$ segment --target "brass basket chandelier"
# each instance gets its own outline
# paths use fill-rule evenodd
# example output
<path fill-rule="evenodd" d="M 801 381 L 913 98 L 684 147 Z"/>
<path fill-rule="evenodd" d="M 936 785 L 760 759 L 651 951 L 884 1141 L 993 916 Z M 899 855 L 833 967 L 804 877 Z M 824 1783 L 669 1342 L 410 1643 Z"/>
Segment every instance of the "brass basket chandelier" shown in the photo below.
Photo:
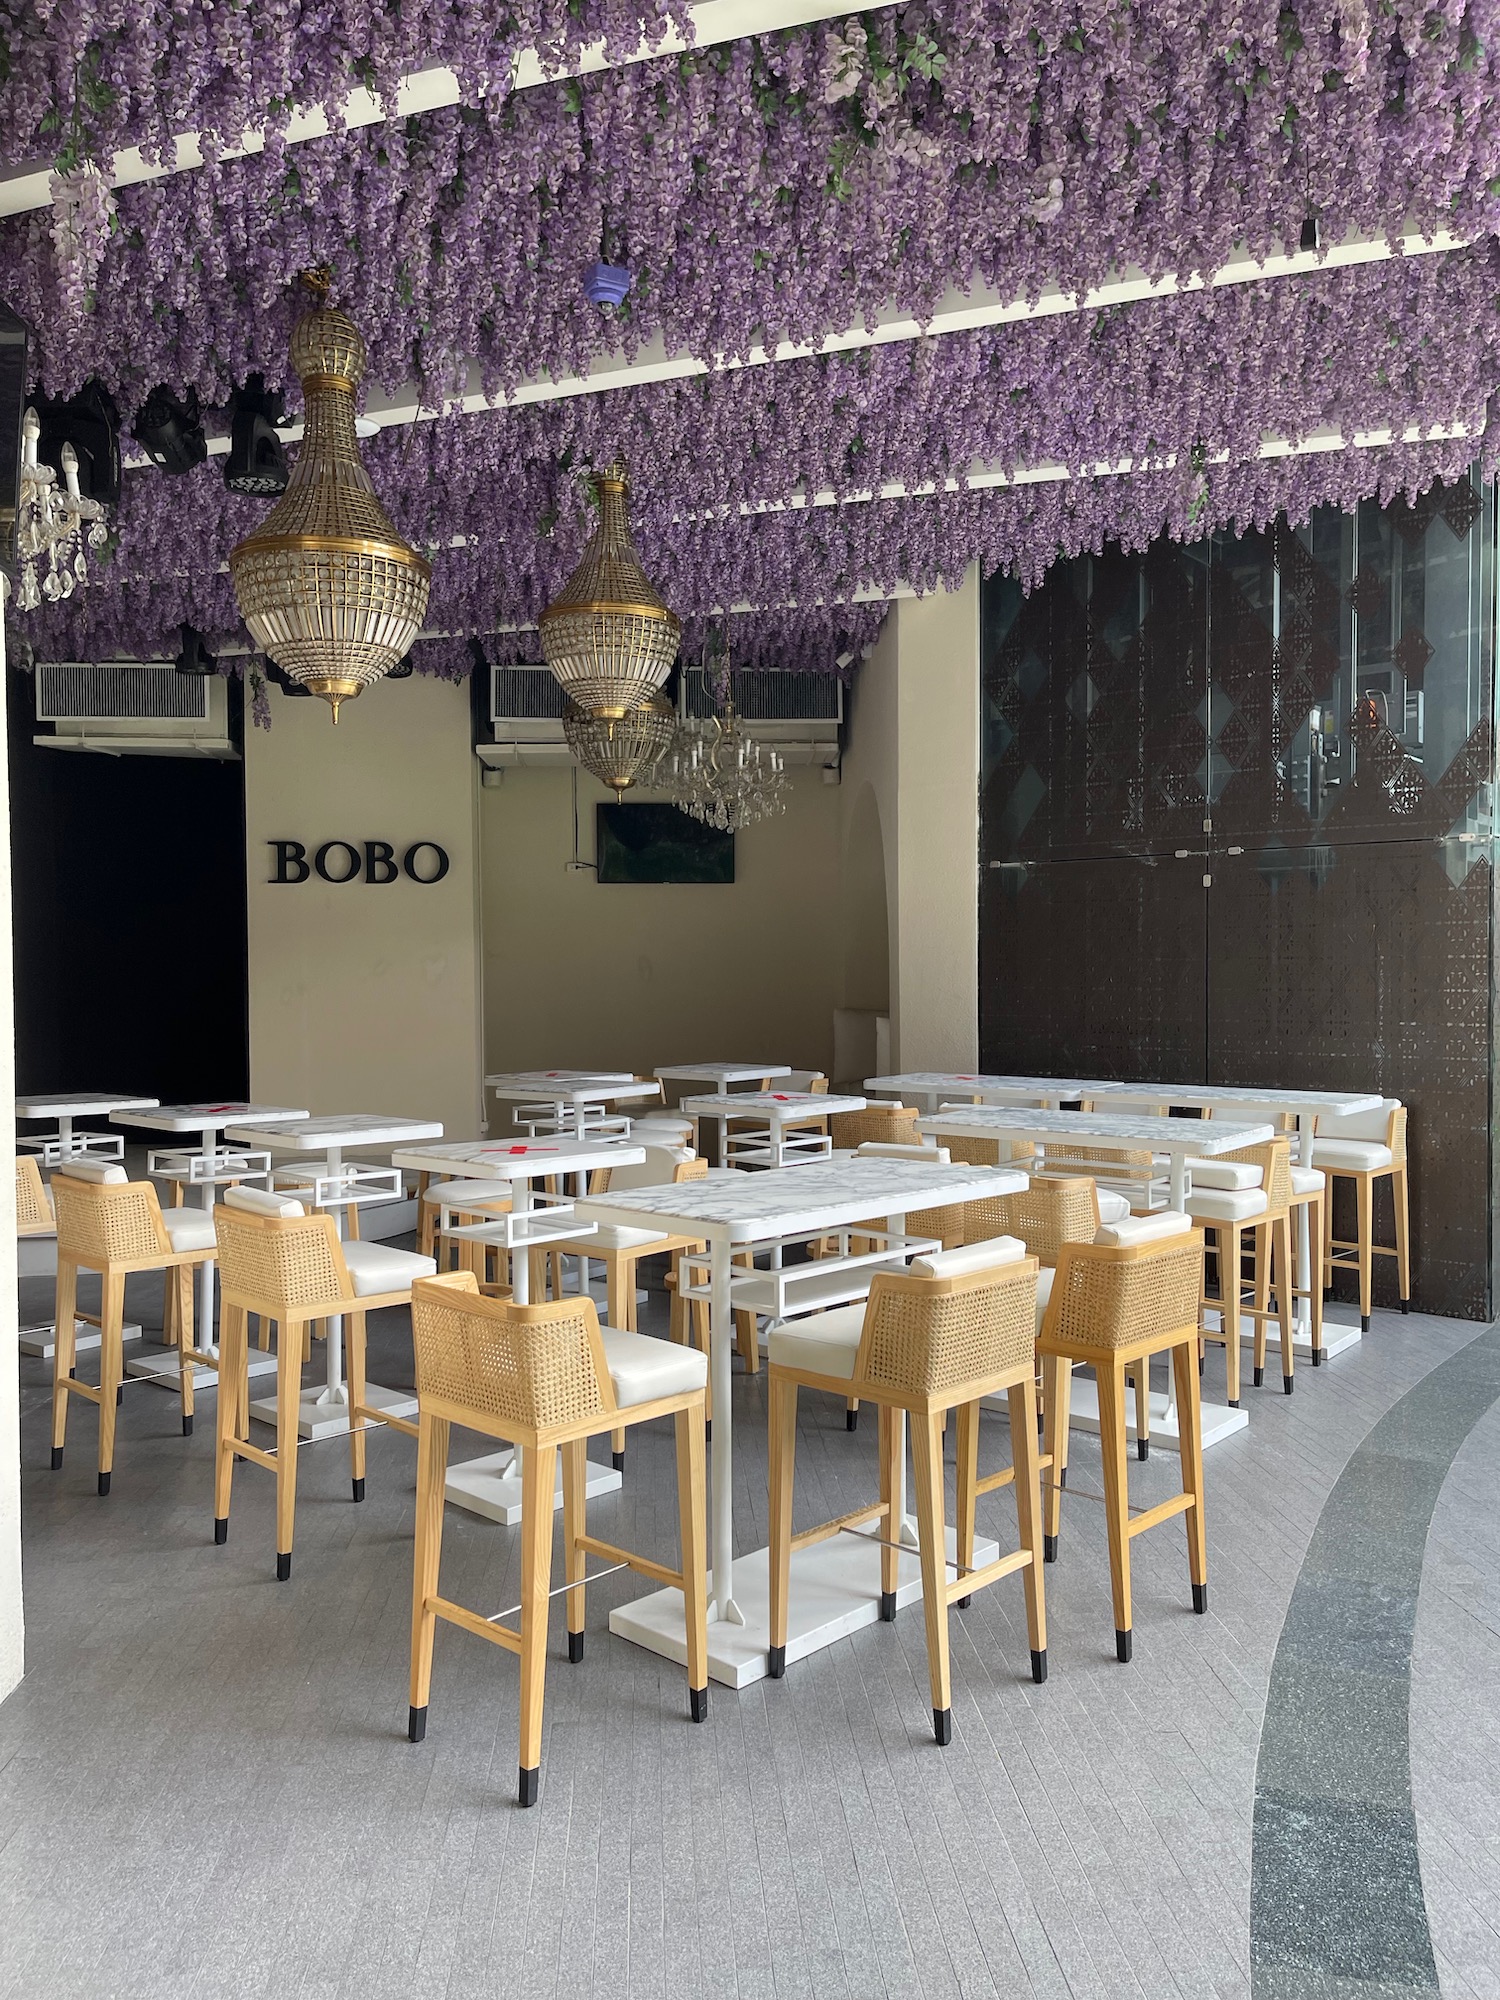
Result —
<path fill-rule="evenodd" d="M 667 680 L 682 636 L 680 623 L 645 574 L 629 534 L 627 507 L 628 482 L 625 461 L 617 459 L 592 481 L 599 505 L 600 519 L 571 578 L 538 620 L 544 661 L 575 706 L 590 715 L 618 720 L 643 705 Z"/>
<path fill-rule="evenodd" d="M 355 392 L 366 364 L 366 343 L 348 315 L 328 305 L 326 275 L 306 280 L 319 301 L 294 328 L 289 356 L 305 390 L 305 435 L 286 492 L 259 527 L 231 551 L 229 565 L 235 596 L 252 638 L 295 682 L 328 700 L 336 724 L 340 701 L 353 698 L 400 663 L 423 625 L 431 578 L 430 565 L 401 539 L 378 500 L 359 456 L 355 427 Z"/>
<path fill-rule="evenodd" d="M 677 721 L 675 708 L 663 695 L 653 693 L 642 706 L 619 718 L 585 712 L 569 701 L 564 711 L 563 728 L 568 747 L 579 764 L 620 796 L 637 782 L 650 782 L 657 764 L 675 736 Z"/>

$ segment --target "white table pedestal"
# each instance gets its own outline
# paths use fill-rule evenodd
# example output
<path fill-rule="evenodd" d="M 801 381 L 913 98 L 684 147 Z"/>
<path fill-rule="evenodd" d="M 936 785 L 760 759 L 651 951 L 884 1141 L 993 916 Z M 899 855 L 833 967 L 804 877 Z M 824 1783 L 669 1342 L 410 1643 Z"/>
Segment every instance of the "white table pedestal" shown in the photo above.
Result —
<path fill-rule="evenodd" d="M 1362 1338 L 1358 1325 L 1350 1326 L 1329 1321 L 1325 1309 L 1322 1350 L 1325 1362 L 1359 1345 Z M 1310 1317 L 1304 1303 L 1299 1318 L 1293 1320 L 1293 1351 L 1295 1360 L 1311 1364 L 1313 1354 Z M 1266 1350 L 1268 1371 L 1274 1353 L 1279 1369 L 1280 1351 L 1279 1329 L 1273 1322 L 1268 1325 Z M 1242 1321 L 1241 1350 L 1253 1350 L 1255 1337 L 1252 1325 L 1246 1326 Z M 1220 1324 L 1218 1312 L 1211 1308 L 1205 1313 L 1205 1323 Z"/>
<path fill-rule="evenodd" d="M 788 1665 L 880 1620 L 880 1546 L 863 1530 L 854 1530 L 792 1552 L 786 1657 Z M 722 1684 L 739 1689 L 766 1677 L 770 1639 L 769 1551 L 763 1548 L 735 1559 L 731 1594 L 743 1622 L 730 1622 L 711 1617 L 707 1630 L 709 1675 Z M 611 1632 L 671 1660 L 686 1665 L 685 1624 L 682 1594 L 668 1587 L 613 1610 L 608 1621 Z M 921 1602 L 920 1563 L 915 1550 L 898 1558 L 897 1609 Z M 1001 1551 L 994 1541 L 976 1536 L 975 1567 L 997 1560 Z M 956 1556 L 955 1531 L 948 1529 L 948 1556 Z"/>
<path fill-rule="evenodd" d="M 326 1381 L 306 1383 L 300 1395 L 297 1426 L 299 1438 L 310 1440 L 319 1440 L 348 1434 L 350 1424 L 346 1393 L 341 1384 L 336 1396 L 331 1394 Z M 414 1392 L 390 1389 L 366 1382 L 365 1398 L 367 1407 L 395 1416 L 414 1417 L 419 1406 Z M 277 1424 L 277 1399 L 273 1396 L 254 1399 L 249 1405 L 251 1417 L 273 1427 Z"/>
<path fill-rule="evenodd" d="M 1205 1401 L 1201 1405 L 1201 1440 L 1204 1451 L 1247 1428 L 1250 1420 L 1243 1399 L 1238 1409 Z M 1152 1389 L 1149 1400 L 1152 1445 L 1177 1452 L 1180 1439 L 1173 1400 L 1165 1389 Z M 1070 1427 L 1097 1433 L 1100 1427 L 1096 1384 L 1091 1374 L 1075 1375 L 1071 1391 Z M 1125 1389 L 1127 1442 L 1135 1440 L 1134 1409 L 1134 1389 Z"/>
<path fill-rule="evenodd" d="M 173 1347 L 154 1347 L 127 1360 L 125 1364 L 125 1372 L 134 1377 L 151 1381 L 175 1394 L 180 1389 L 180 1371 L 178 1349 Z M 247 1372 L 252 1377 L 275 1371 L 276 1355 L 251 1345 L 248 1352 Z M 198 1361 L 194 1366 L 194 1393 L 217 1387 L 217 1369 Z"/>
<path fill-rule="evenodd" d="M 504 1526 L 518 1525 L 522 1518 L 522 1484 L 514 1452 L 507 1449 L 450 1467 L 445 1482 L 446 1502 Z M 620 1490 L 624 1481 L 620 1472 L 589 1459 L 584 1492 L 588 1501 Z M 562 1507 L 562 1470 L 559 1462 L 554 1507 Z"/>
<path fill-rule="evenodd" d="M 18 1336 L 19 1352 L 51 1362 L 55 1353 L 55 1322 L 21 1329 Z M 80 1319 L 75 1321 L 75 1352 L 79 1354 L 95 1350 L 102 1344 L 99 1329 L 89 1322 Z M 141 1337 L 142 1329 L 138 1323 L 125 1323 L 121 1331 L 122 1341 L 132 1341 Z"/>

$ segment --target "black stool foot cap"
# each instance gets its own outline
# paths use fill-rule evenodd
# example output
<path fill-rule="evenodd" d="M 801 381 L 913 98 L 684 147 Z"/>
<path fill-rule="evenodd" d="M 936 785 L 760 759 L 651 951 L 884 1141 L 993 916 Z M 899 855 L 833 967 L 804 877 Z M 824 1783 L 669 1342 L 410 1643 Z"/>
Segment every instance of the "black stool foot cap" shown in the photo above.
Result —
<path fill-rule="evenodd" d="M 1058 1555 L 1059 1536 L 1054 1535 L 1044 1535 L 1043 1539 L 1044 1549 L 1044 1561 L 1048 1563 L 1056 1562 Z"/>
<path fill-rule="evenodd" d="M 1137 1452 L 1139 1460 L 1144 1461 L 1149 1458 L 1150 1450 L 1150 1438 L 1137 1438 Z"/>
<path fill-rule="evenodd" d="M 518 1804 L 523 1807 L 531 1807 L 537 1802 L 539 1790 L 539 1767 L 519 1767 Z"/>
<path fill-rule="evenodd" d="M 705 1421 L 705 1442 L 712 1442 L 712 1420 L 710 1419 Z"/>
<path fill-rule="evenodd" d="M 853 1432 L 857 1430 L 859 1421 L 859 1409 L 846 1409 L 845 1417 L 846 1431 Z"/>
<path fill-rule="evenodd" d="M 950 1745 L 952 1738 L 952 1717 L 951 1708 L 932 1710 L 934 1738 L 940 1746 Z"/>
<path fill-rule="evenodd" d="M 701 1688 L 690 1688 L 690 1718 L 695 1724 L 706 1721 L 708 1713 L 708 1689 L 706 1685 Z"/>
<path fill-rule="evenodd" d="M 278 1552 L 276 1559 L 276 1576 L 278 1581 L 284 1581 L 290 1579 L 292 1558 L 291 1552 Z"/>
<path fill-rule="evenodd" d="M 584 1652 L 584 1639 L 585 1635 L 583 1631 L 574 1632 L 570 1631 L 568 1635 L 568 1656 L 569 1662 L 575 1664 L 582 1661 Z"/>
<path fill-rule="evenodd" d="M 1370 1329 L 1370 1315 L 1361 1314 L 1361 1333 L 1367 1333 Z"/>
<path fill-rule="evenodd" d="M 354 1503 L 362 1503 L 366 1496 L 366 1482 L 364 1477 L 351 1479 L 352 1493 L 352 1499 Z"/>
<path fill-rule="evenodd" d="M 1283 1376 L 1283 1384 L 1284 1394 L 1289 1396 L 1293 1393 L 1294 1385 L 1294 1375 L 1287 1374 Z"/>
<path fill-rule="evenodd" d="M 1041 1684 L 1046 1681 L 1048 1669 L 1046 1648 L 1031 1650 L 1031 1661 L 1032 1679 L 1035 1684 Z"/>
<path fill-rule="evenodd" d="M 956 1600 L 956 1607 L 962 1610 L 969 1608 L 972 1603 L 972 1595 L 968 1595 Z"/>
<path fill-rule="evenodd" d="M 227 1543 L 229 1527 L 229 1521 L 227 1517 L 215 1517 L 213 1524 L 213 1540 L 215 1545 L 221 1546 Z"/>
<path fill-rule="evenodd" d="M 774 1645 L 768 1648 L 768 1678 L 779 1679 L 784 1677 L 786 1664 L 785 1654 L 786 1650 L 784 1645 Z"/>
<path fill-rule="evenodd" d="M 1333 1300 L 1334 1295 L 1332 1287 L 1327 1287 L 1324 1291 L 1323 1295 L 1325 1303 Z"/>
<path fill-rule="evenodd" d="M 1205 1372 L 1206 1358 L 1200 1354 L 1198 1361 L 1198 1371 L 1201 1379 Z"/>
<path fill-rule="evenodd" d="M 612 1455 L 612 1464 L 614 1470 L 624 1471 L 626 1455 L 624 1451 L 614 1451 Z"/>
<path fill-rule="evenodd" d="M 1311 1356 L 1311 1365 L 1315 1368 L 1322 1367 L 1325 1357 L 1325 1350 L 1321 1347 L 1313 1349 Z"/>
<path fill-rule="evenodd" d="M 1410 1310 L 1410 1300 L 1403 1298 L 1400 1302 L 1400 1310 L 1403 1316 L 1408 1315 Z"/>
<path fill-rule="evenodd" d="M 1129 1630 L 1122 1631 L 1117 1629 L 1115 1634 L 1117 1651 L 1117 1658 L 1120 1663 L 1130 1663 L 1133 1653 L 1133 1633 Z"/>
<path fill-rule="evenodd" d="M 1065 1465 L 1058 1473 L 1057 1483 L 1061 1489 L 1066 1489 L 1068 1474 L 1068 1469 Z"/>
<path fill-rule="evenodd" d="M 110 1472 L 99 1472 L 98 1477 L 98 1493 L 101 1498 L 109 1495 L 112 1476 Z"/>
<path fill-rule="evenodd" d="M 1263 1386 L 1265 1372 L 1263 1367 L 1258 1366 L 1253 1369 L 1253 1386 L 1258 1388 Z"/>
<path fill-rule="evenodd" d="M 1240 1406 L 1240 1399 L 1236 1397 L 1227 1398 L 1227 1407 L 1237 1410 Z"/>
<path fill-rule="evenodd" d="M 880 1600 L 880 1618 L 882 1622 L 895 1622 L 897 1610 L 897 1597 L 895 1592 L 882 1590 Z"/>
<path fill-rule="evenodd" d="M 123 1383 L 117 1385 L 115 1400 L 117 1408 L 123 1404 Z"/>
<path fill-rule="evenodd" d="M 194 1432 L 194 1416 L 190 1413 L 182 1416 L 182 1436 L 191 1437 Z"/>
<path fill-rule="evenodd" d="M 63 1464 L 63 1454 L 64 1448 L 60 1446 L 53 1446 L 51 1450 L 50 1468 L 55 1471 L 61 1469 Z"/>
<path fill-rule="evenodd" d="M 419 1707 L 415 1706 L 409 1707 L 408 1728 L 408 1738 L 411 1743 L 420 1743 L 425 1739 L 428 1713 L 427 1704 Z"/>
<path fill-rule="evenodd" d="M 1206 1613 L 1208 1606 L 1208 1587 L 1206 1583 L 1193 1583 L 1192 1587 L 1192 1607 L 1195 1613 L 1201 1614 Z"/>

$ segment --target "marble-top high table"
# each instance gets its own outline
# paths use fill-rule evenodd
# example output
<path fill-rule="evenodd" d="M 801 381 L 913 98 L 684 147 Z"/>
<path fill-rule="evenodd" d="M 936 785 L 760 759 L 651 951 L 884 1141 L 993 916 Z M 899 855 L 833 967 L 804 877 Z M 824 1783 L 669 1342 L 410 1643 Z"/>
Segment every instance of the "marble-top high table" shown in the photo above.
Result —
<path fill-rule="evenodd" d="M 619 1138 L 628 1136 L 628 1117 L 607 1118 L 606 1107 L 620 1101 L 661 1099 L 661 1085 L 654 1080 L 642 1081 L 629 1074 L 561 1069 L 535 1072 L 498 1073 L 484 1077 L 484 1086 L 503 1103 L 550 1106 L 551 1121 L 558 1135 L 568 1133 L 581 1138 L 595 1137 L 595 1128 L 606 1122 Z"/>
<path fill-rule="evenodd" d="M 918 1120 L 918 1129 L 941 1144 L 945 1137 L 1009 1137 L 1029 1140 L 1045 1152 L 1048 1145 L 1065 1155 L 1078 1145 L 1147 1151 L 1167 1155 L 1170 1161 L 1170 1207 L 1185 1212 L 1189 1184 L 1188 1159 L 1211 1157 L 1269 1141 L 1277 1136 L 1271 1124 L 1186 1120 L 1107 1112 L 1067 1112 L 989 1105 L 955 1106 Z M 1246 1410 L 1202 1401 L 1201 1440 L 1205 1449 L 1249 1425 Z M 1166 1392 L 1151 1392 L 1151 1438 L 1175 1446 L 1179 1440 L 1175 1400 L 1170 1384 Z M 1092 1382 L 1079 1381 L 1073 1391 L 1073 1422 L 1097 1430 L 1097 1405 Z"/>
<path fill-rule="evenodd" d="M 864 1097 L 803 1092 L 727 1091 L 683 1098 L 678 1109 L 696 1122 L 711 1119 L 718 1125 L 717 1158 L 724 1165 L 753 1164 L 780 1168 L 804 1160 L 826 1157 L 832 1144 L 825 1133 L 807 1132 L 806 1127 L 833 1114 L 864 1110 Z M 730 1131 L 731 1124 L 764 1127 L 764 1131 Z"/>
<path fill-rule="evenodd" d="M 715 1418 L 711 1446 L 711 1544 L 709 1671 L 716 1680 L 739 1688 L 765 1676 L 769 1632 L 769 1574 L 767 1550 L 734 1556 L 731 1270 L 736 1253 L 880 1219 L 899 1232 L 907 1212 L 1017 1192 L 1026 1176 L 1004 1169 L 940 1164 L 934 1151 L 933 1163 L 879 1156 L 814 1162 L 752 1174 L 722 1173 L 705 1180 L 587 1197 L 575 1205 L 581 1219 L 694 1235 L 708 1244 L 711 1276 L 710 1360 Z M 842 1534 L 793 1554 L 787 1660 L 795 1660 L 879 1618 L 879 1545 Z M 681 1592 L 667 1588 L 613 1611 L 611 1630 L 673 1660 L 686 1661 Z M 898 1604 L 920 1595 L 920 1570 L 914 1554 L 901 1559 Z M 876 1471 L 872 1444 L 869 1476 Z"/>
<path fill-rule="evenodd" d="M 654 1075 L 661 1082 L 691 1083 L 708 1085 L 715 1091 L 730 1090 L 733 1086 L 775 1081 L 791 1074 L 790 1066 L 765 1063 L 704 1062 L 693 1064 L 666 1065 L 655 1067 Z"/>
<path fill-rule="evenodd" d="M 56 1130 L 42 1134 L 17 1134 L 17 1152 L 34 1154 L 43 1168 L 51 1169 L 80 1158 L 117 1161 L 123 1158 L 123 1136 L 109 1133 L 74 1133 L 75 1118 L 105 1116 L 126 1108 L 148 1109 L 156 1106 L 158 1099 L 125 1093 L 84 1091 L 15 1097 L 15 1115 L 18 1120 L 53 1120 Z M 20 1352 L 50 1361 L 55 1350 L 55 1324 L 48 1323 L 20 1328 L 18 1339 Z M 101 1335 L 93 1321 L 79 1317 L 75 1323 L 75 1351 L 84 1352 L 99 1347 Z M 139 1337 L 141 1328 L 134 1322 L 122 1326 L 122 1341 Z M 42 1275 L 34 1265 L 26 1275 Z"/>
<path fill-rule="evenodd" d="M 372 1114 L 331 1114 L 308 1119 L 280 1129 L 248 1121 L 226 1129 L 226 1140 L 294 1156 L 298 1170 L 284 1176 L 294 1183 L 285 1190 L 310 1206 L 330 1213 L 340 1238 L 344 1237 L 346 1208 L 374 1200 L 389 1201 L 399 1197 L 400 1173 L 345 1164 L 342 1156 L 347 1149 L 376 1149 L 442 1136 L 442 1123 Z M 298 1433 L 303 1439 L 321 1439 L 349 1432 L 348 1396 L 344 1376 L 343 1317 L 335 1315 L 326 1322 L 324 1385 L 304 1387 L 299 1400 Z M 367 1405 L 397 1416 L 411 1416 L 416 1410 L 415 1395 L 366 1380 Z M 274 1397 L 251 1402 L 251 1415 L 273 1425 L 278 1418 Z"/>
<path fill-rule="evenodd" d="M 220 1137 L 230 1125 L 252 1120 L 258 1125 L 292 1123 L 308 1118 L 308 1110 L 256 1105 L 240 1101 L 123 1108 L 110 1115 L 112 1123 L 198 1139 L 198 1145 L 154 1150 L 148 1156 L 148 1173 L 198 1188 L 201 1206 L 213 1208 L 217 1186 L 269 1178 L 270 1156 L 221 1143 Z M 202 1388 L 214 1384 L 218 1349 L 214 1331 L 215 1263 L 207 1259 L 200 1267 L 199 1294 L 195 1327 L 195 1346 L 209 1364 L 196 1372 L 195 1385 Z M 128 1374 L 157 1381 L 175 1391 L 179 1385 L 179 1360 L 176 1348 L 167 1348 L 156 1354 L 136 1357 L 125 1365 Z M 248 1364 L 252 1374 L 274 1366 L 274 1358 L 252 1351 Z"/>
<path fill-rule="evenodd" d="M 534 1183 L 555 1177 L 582 1190 L 592 1169 L 644 1163 L 644 1147 L 610 1139 L 578 1140 L 563 1136 L 525 1141 L 465 1141 L 406 1147 L 392 1154 L 393 1164 L 413 1171 L 466 1180 L 492 1179 L 510 1184 L 512 1215 L 489 1227 L 466 1232 L 506 1244 L 524 1241 L 524 1218 L 531 1210 Z M 509 1447 L 449 1467 L 444 1492 L 448 1502 L 507 1526 L 520 1522 L 522 1493 L 517 1450 Z M 623 1482 L 618 1470 L 588 1460 L 586 1499 L 618 1490 Z M 522 1305 L 529 1300 L 529 1256 L 519 1248 L 512 1260 L 513 1297 Z M 574 1216 L 569 1225 L 570 1236 L 586 1236 L 588 1227 Z M 562 1505 L 561 1468 L 559 1464 L 555 1505 Z M 586 1263 L 581 1278 L 587 1289 Z"/>
<path fill-rule="evenodd" d="M 944 1102 L 968 1102 L 1007 1105 L 1030 1105 L 1053 1109 L 1091 1094 L 1094 1086 L 1076 1079 L 966 1073 L 910 1072 L 865 1079 L 865 1089 L 885 1096 L 911 1100 L 920 1111 L 935 1112 Z"/>

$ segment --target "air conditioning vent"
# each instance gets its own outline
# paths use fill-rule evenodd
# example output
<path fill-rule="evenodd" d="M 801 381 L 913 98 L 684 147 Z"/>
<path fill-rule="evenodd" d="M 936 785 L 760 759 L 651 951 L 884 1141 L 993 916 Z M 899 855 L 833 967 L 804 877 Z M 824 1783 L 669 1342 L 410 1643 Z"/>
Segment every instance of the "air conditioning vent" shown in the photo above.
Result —
<path fill-rule="evenodd" d="M 511 721 L 538 721 L 561 722 L 564 708 L 564 695 L 561 687 L 546 665 L 494 666 L 491 670 L 491 720 L 497 727 Z"/>
<path fill-rule="evenodd" d="M 96 665 L 78 663 L 38 664 L 36 668 L 36 716 L 38 721 L 184 719 L 206 722 L 209 712 L 208 677 L 179 675 L 170 664 L 113 662 Z"/>
<path fill-rule="evenodd" d="M 730 690 L 735 708 L 745 721 L 838 723 L 842 717 L 843 684 L 837 675 L 748 669 L 730 671 Z M 714 683 L 701 670 L 691 669 L 684 674 L 687 710 L 692 716 L 705 717 L 715 714 Z"/>

